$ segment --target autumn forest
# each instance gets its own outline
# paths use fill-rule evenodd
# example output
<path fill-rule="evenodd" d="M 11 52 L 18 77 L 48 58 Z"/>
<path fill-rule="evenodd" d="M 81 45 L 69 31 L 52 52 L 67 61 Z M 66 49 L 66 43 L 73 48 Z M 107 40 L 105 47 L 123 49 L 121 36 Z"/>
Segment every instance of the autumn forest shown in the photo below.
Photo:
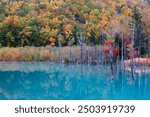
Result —
<path fill-rule="evenodd" d="M 0 47 L 18 47 L 33 46 L 35 47 L 48 46 L 52 47 L 61 45 L 62 47 L 70 45 L 75 46 L 79 44 L 78 39 L 82 34 L 83 41 L 86 45 L 90 46 L 95 45 L 106 45 L 114 43 L 115 48 L 119 48 L 118 41 L 119 39 L 123 39 L 126 46 L 130 48 L 131 44 L 131 40 L 134 30 L 135 44 L 135 50 L 140 45 L 140 49 L 143 50 L 143 54 L 149 48 L 150 44 L 150 10 L 149 1 L 143 0 L 0 0 Z"/>

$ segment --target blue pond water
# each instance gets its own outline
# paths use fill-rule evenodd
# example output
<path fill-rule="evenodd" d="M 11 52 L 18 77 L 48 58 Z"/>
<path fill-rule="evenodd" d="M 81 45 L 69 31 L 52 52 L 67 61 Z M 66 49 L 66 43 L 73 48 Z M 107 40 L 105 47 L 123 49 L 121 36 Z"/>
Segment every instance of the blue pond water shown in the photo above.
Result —
<path fill-rule="evenodd" d="M 95 100 L 104 99 L 111 100 L 120 99 L 118 100 L 125 99 L 125 100 L 132 99 L 150 99 L 150 74 L 142 74 L 140 77 L 136 76 L 134 81 L 131 79 L 130 74 L 126 72 L 122 73 L 121 70 L 117 69 L 117 66 L 114 66 L 115 70 L 114 77 L 111 76 L 110 66 L 104 66 L 100 67 L 97 65 L 93 66 L 85 65 L 74 65 L 60 64 L 45 62 L 0 62 L 0 99 L 41 99 L 45 100 L 49 99 L 54 100 L 52 99 L 59 100 L 88 100 L 92 99 Z"/>

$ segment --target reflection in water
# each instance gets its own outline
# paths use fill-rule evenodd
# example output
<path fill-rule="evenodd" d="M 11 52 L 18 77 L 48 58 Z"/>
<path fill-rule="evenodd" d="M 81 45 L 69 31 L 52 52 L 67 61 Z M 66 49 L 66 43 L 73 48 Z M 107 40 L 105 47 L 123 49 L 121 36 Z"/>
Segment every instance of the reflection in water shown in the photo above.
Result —
<path fill-rule="evenodd" d="M 118 69 L 114 69 L 114 78 L 112 81 L 111 76 L 110 67 L 106 65 L 107 66 L 100 67 L 97 65 L 93 66 L 89 65 L 84 65 L 76 64 L 78 65 L 57 64 L 45 62 L 19 62 L 14 63 L 2 62 L 0 63 L 3 68 L 0 68 L 0 99 L 60 99 L 89 99 L 150 99 L 150 93 L 149 91 L 150 87 L 149 82 L 150 84 L 150 74 L 145 74 L 136 77 L 135 81 L 132 81 L 129 73 L 123 73 Z"/>

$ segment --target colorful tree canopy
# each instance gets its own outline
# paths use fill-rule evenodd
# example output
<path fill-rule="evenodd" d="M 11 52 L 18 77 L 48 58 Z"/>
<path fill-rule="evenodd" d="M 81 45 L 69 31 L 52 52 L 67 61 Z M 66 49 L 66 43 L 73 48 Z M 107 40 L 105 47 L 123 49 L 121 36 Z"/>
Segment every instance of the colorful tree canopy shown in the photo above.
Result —
<path fill-rule="evenodd" d="M 4 47 L 7 46 L 13 47 L 26 46 L 47 46 L 45 45 L 58 46 L 58 40 L 60 40 L 62 46 L 66 46 L 68 41 L 68 40 L 72 40 L 72 44 L 76 44 L 77 37 L 76 36 L 77 33 L 82 32 L 86 40 L 87 44 L 93 43 L 95 44 L 99 44 L 100 37 L 101 33 L 105 33 L 107 40 L 115 41 L 116 34 L 120 35 L 123 33 L 126 37 L 130 39 L 131 32 L 129 24 L 132 19 L 136 17 L 133 16 L 140 16 L 136 23 L 139 25 L 141 26 L 144 21 L 145 23 L 144 31 L 140 29 L 138 30 L 143 37 L 150 37 L 150 14 L 149 16 L 150 7 L 145 0 L 85 0 L 1 0 L 0 5 L 0 46 Z M 142 24 L 138 24 L 139 20 Z M 137 39 L 140 38 L 138 34 Z"/>

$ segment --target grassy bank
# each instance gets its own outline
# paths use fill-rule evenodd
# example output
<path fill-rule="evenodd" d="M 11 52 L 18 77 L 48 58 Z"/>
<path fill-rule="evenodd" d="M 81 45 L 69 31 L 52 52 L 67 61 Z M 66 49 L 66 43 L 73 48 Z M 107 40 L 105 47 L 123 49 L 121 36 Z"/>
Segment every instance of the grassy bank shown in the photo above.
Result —
<path fill-rule="evenodd" d="M 78 61 L 87 62 L 87 60 L 96 61 L 100 59 L 100 53 L 101 51 L 100 46 L 91 46 L 83 47 L 82 54 L 82 61 L 81 58 L 81 48 L 77 46 L 72 46 L 71 48 L 68 46 L 59 48 L 57 47 L 32 47 L 26 46 L 28 47 L 24 47 L 12 48 L 6 47 L 0 48 L 0 61 L 58 61 L 62 60 L 65 62 L 69 62 L 70 58 L 73 62 Z M 109 53 L 105 53 L 106 57 L 102 59 L 105 59 L 105 61 L 109 61 Z M 114 61 L 118 60 L 117 59 L 117 56 L 113 56 Z M 147 57 L 146 56 L 146 55 L 142 57 L 143 58 Z M 130 58 L 125 58 L 128 59 Z"/>
<path fill-rule="evenodd" d="M 63 47 L 59 49 L 58 47 L 28 47 L 10 48 L 8 47 L 0 48 L 0 61 L 57 61 L 61 59 L 65 61 L 68 61 L 70 56 L 72 57 L 73 61 L 80 60 L 81 56 L 81 54 L 80 47 L 74 46 L 75 47 L 71 47 L 71 56 L 70 53 L 70 48 L 68 47 Z M 99 47 L 86 47 L 88 48 L 84 48 L 83 55 L 83 59 L 86 59 L 88 55 L 89 56 L 94 59 L 95 56 L 98 56 L 99 52 Z M 88 53 L 87 51 L 88 49 Z"/>

